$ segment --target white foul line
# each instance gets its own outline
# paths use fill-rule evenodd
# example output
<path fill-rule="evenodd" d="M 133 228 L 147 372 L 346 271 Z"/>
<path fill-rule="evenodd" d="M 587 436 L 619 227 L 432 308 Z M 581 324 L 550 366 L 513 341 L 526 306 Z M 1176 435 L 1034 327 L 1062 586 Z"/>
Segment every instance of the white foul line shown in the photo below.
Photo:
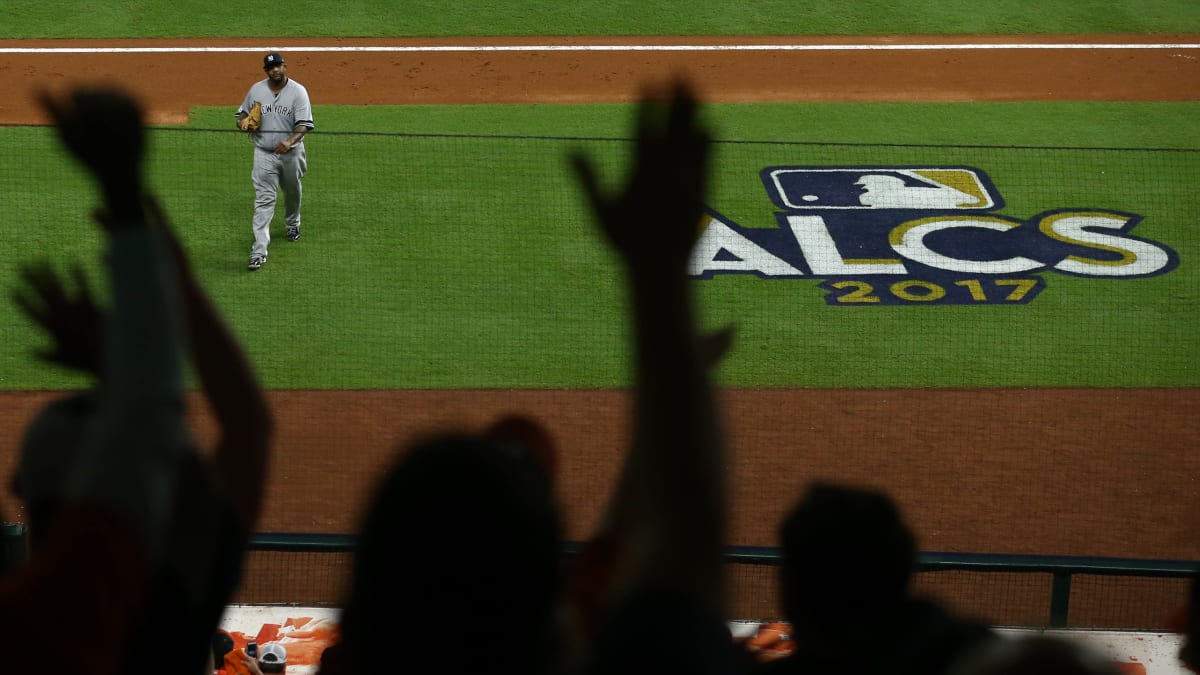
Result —
<path fill-rule="evenodd" d="M 832 44 L 828 45 L 746 44 L 712 45 L 494 45 L 366 46 L 213 47 L 0 47 L 0 54 L 124 54 L 157 53 L 162 54 L 261 52 L 275 50 L 294 53 L 331 52 L 381 52 L 385 53 L 462 52 L 661 52 L 780 51 L 947 51 L 970 50 L 1143 50 L 1200 49 L 1199 43 L 966 43 L 962 44 Z"/>

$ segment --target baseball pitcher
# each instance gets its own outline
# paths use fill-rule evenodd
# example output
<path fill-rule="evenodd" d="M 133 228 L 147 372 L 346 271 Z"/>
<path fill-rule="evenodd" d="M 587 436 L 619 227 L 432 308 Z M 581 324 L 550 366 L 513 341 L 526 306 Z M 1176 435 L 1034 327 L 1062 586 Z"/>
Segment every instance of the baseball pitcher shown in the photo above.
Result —
<path fill-rule="evenodd" d="M 254 240 L 248 270 L 257 270 L 266 262 L 270 240 L 270 226 L 274 216 L 277 193 L 281 188 L 284 194 L 285 220 L 288 241 L 298 241 L 300 237 L 302 180 L 307 168 L 303 138 L 314 126 L 309 96 L 305 87 L 288 77 L 286 63 L 281 54 L 273 51 L 264 56 L 263 67 L 267 77 L 251 86 L 236 114 L 238 127 L 252 137 L 255 146 L 252 173 L 252 180 L 255 190 L 255 206 L 253 220 Z"/>

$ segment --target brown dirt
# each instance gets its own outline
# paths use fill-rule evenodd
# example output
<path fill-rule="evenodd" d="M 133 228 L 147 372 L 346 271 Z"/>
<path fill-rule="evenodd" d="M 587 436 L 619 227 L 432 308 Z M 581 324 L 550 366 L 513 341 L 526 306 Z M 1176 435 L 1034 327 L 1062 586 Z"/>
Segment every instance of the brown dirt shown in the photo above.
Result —
<path fill-rule="evenodd" d="M 1200 97 L 1200 50 L 1134 48 L 1111 50 L 808 51 L 530 52 L 345 53 L 288 51 L 290 73 L 308 86 L 318 104 L 588 103 L 628 101 L 637 95 L 641 82 L 686 73 L 706 100 L 736 102 L 868 101 L 1195 100 Z M 258 54 L 240 52 L 172 54 L 0 54 L 0 90 L 9 93 L 0 100 L 0 123 L 28 123 L 42 120 L 31 93 L 42 87 L 54 88 L 80 81 L 114 81 L 133 89 L 146 103 L 157 123 L 184 122 L 189 105 L 237 105 L 251 80 L 260 76 Z M 907 37 L 802 39 L 783 37 L 727 38 L 597 38 L 453 39 L 450 44 L 566 45 L 671 44 L 929 44 L 1014 42 L 1010 37 Z M 80 41 L 0 41 L 0 47 L 260 46 L 270 44 L 268 40 L 106 40 Z M 1021 36 L 1021 43 L 1132 43 L 1197 44 L 1197 36 L 1171 35 L 1150 39 L 1125 36 Z M 290 40 L 287 46 L 425 46 L 439 44 L 433 40 L 331 40 Z"/>
<path fill-rule="evenodd" d="M 1193 446 L 1200 433 L 1198 389 L 917 389 L 853 390 L 729 389 L 721 393 L 734 452 L 729 468 L 732 491 L 731 525 L 735 544 L 773 545 L 780 516 L 810 479 L 837 479 L 883 487 L 895 494 L 919 529 L 924 550 L 1190 559 L 1200 556 L 1200 488 L 1200 455 Z M 274 391 L 270 397 L 280 423 L 263 531 L 349 532 L 378 472 L 402 442 L 426 430 L 463 425 L 477 429 L 504 412 L 528 413 L 547 423 L 562 449 L 561 492 L 571 537 L 583 537 L 605 501 L 627 438 L 627 393 L 620 391 L 458 391 Z M 51 394 L 0 393 L 0 418 L 5 428 L 18 429 Z M 210 418 L 199 404 L 196 427 L 203 442 L 211 439 Z M 0 459 L 11 460 L 15 450 L 11 434 L 0 446 Z"/>
<path fill-rule="evenodd" d="M 733 543 L 771 546 L 776 522 L 808 479 L 832 478 L 883 486 L 901 500 L 926 550 L 1200 559 L 1200 457 L 1193 447 L 1200 434 L 1198 389 L 795 390 L 767 389 L 722 391 L 735 452 L 731 465 Z M 779 102 L 834 101 L 1198 100 L 1200 50 L 909 51 L 765 52 L 319 53 L 293 49 L 288 51 L 290 74 L 308 86 L 318 104 L 613 102 L 631 100 L 642 81 L 686 72 L 707 100 Z M 503 411 L 524 411 L 547 421 L 563 448 L 562 491 L 570 537 L 585 536 L 607 494 L 626 439 L 627 393 L 617 391 L 278 391 L 271 394 L 280 428 L 263 530 L 344 532 L 351 529 L 372 480 L 397 443 L 419 431 L 453 424 L 480 425 Z M 42 119 L 31 103 L 35 89 L 110 79 L 135 90 L 159 122 L 182 122 L 189 105 L 236 105 L 250 81 L 261 76 L 258 53 L 176 55 L 0 55 L 0 123 L 31 123 Z M 9 467 L 15 451 L 14 436 L 49 393 L 0 393 L 0 418 L 13 433 L 0 442 L 0 471 Z M 1130 36 L 1039 36 L 1021 42 L 1129 42 Z M 288 44 L 433 44 L 431 40 L 308 40 Z M 513 44 L 616 44 L 614 39 L 537 39 L 495 41 Z M 660 39 L 640 43 L 732 43 L 735 39 Z M 945 38 L 904 37 L 875 39 L 878 43 L 946 42 Z M 56 41 L 0 42 L 0 47 L 67 45 Z M 1156 36 L 1154 42 L 1200 42 L 1196 36 Z M 196 414 L 199 436 L 212 434 L 207 414 Z M 200 41 L 170 40 L 137 45 L 199 45 Z M 130 41 L 89 41 L 86 46 L 129 46 Z M 754 38 L 753 43 L 797 43 L 792 38 Z M 263 45 L 266 41 L 222 41 L 220 45 Z M 996 38 L 960 38 L 971 42 L 1000 41 Z"/>

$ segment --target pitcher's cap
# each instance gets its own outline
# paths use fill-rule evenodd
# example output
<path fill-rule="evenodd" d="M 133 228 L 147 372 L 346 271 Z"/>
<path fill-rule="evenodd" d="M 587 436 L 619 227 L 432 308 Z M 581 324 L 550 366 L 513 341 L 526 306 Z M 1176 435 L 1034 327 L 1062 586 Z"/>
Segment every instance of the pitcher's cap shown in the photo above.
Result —
<path fill-rule="evenodd" d="M 285 63 L 283 56 L 279 52 L 273 51 L 264 56 L 263 67 L 266 70 Z"/>

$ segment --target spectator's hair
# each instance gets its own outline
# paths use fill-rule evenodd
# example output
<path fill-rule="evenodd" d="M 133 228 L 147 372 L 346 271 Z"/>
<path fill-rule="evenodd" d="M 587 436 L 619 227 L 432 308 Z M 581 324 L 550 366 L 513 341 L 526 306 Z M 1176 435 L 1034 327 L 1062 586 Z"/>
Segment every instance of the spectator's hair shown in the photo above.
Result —
<path fill-rule="evenodd" d="M 782 578 L 783 611 L 791 621 L 824 626 L 867 623 L 898 605 L 907 595 L 908 585 L 916 564 L 916 549 L 914 537 L 903 521 L 896 505 L 887 495 L 871 490 L 818 482 L 810 486 L 803 498 L 784 520 L 781 533 L 783 551 Z"/>
<path fill-rule="evenodd" d="M 226 655 L 235 648 L 235 643 L 229 632 L 223 629 L 219 629 L 212 634 L 210 651 L 212 663 L 219 664 L 223 663 Z"/>
<path fill-rule="evenodd" d="M 407 666 L 434 661 L 444 671 L 536 672 L 544 666 L 561 593 L 561 529 L 550 480 L 541 463 L 522 443 L 493 437 L 446 435 L 415 444 L 384 476 L 361 525 L 349 595 L 341 628 L 351 672 L 362 672 L 379 663 L 366 661 L 373 652 L 390 659 L 400 657 Z"/>

